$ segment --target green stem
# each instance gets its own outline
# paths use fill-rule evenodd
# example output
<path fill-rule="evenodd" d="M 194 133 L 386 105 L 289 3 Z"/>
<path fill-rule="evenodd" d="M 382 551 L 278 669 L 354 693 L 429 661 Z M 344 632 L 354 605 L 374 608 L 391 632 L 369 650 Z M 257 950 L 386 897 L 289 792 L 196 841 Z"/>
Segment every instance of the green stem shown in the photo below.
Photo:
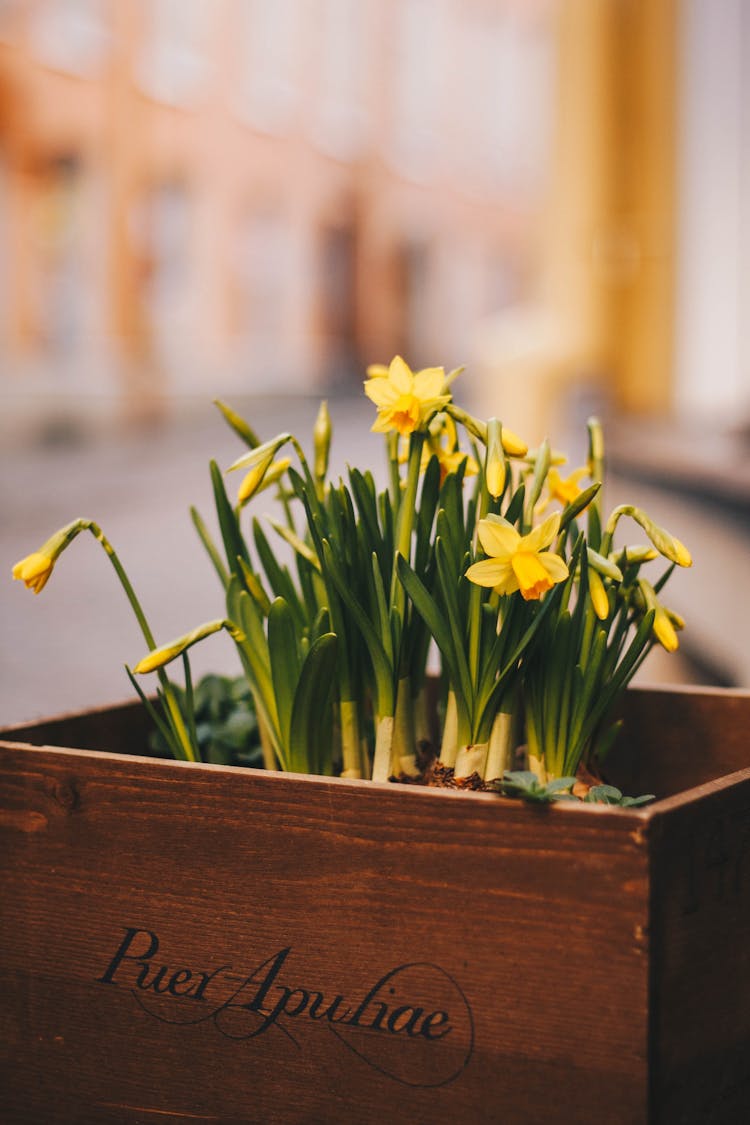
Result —
<path fill-rule="evenodd" d="M 454 772 L 455 778 L 462 778 L 469 777 L 475 773 L 484 779 L 486 770 L 488 757 L 488 742 L 462 745 L 458 752 Z"/>
<path fill-rule="evenodd" d="M 455 690 L 449 690 L 447 697 L 440 754 L 440 763 L 447 768 L 454 768 L 459 747 L 458 738 L 458 711 Z"/>
<path fill-rule="evenodd" d="M 398 511 L 396 529 L 396 552 L 410 562 L 411 558 L 411 542 L 416 509 L 416 503 L 421 465 L 421 457 L 425 434 L 419 430 L 411 433 L 406 484 Z M 397 568 L 394 564 L 391 580 L 390 599 L 391 613 L 395 610 L 400 626 L 398 633 L 400 639 L 403 635 L 403 625 L 406 609 L 406 598 L 404 589 L 399 579 Z M 394 657 L 394 671 L 400 671 L 400 654 L 396 653 Z"/>
<path fill-rule="evenodd" d="M 391 498 L 392 505 L 394 513 L 398 513 L 401 501 L 401 480 L 399 471 L 398 454 L 398 433 L 392 432 L 387 435 L 387 444 L 389 467 Z"/>
<path fill-rule="evenodd" d="M 411 435 L 410 442 L 406 484 L 401 505 L 399 509 L 397 527 L 397 550 L 409 562 L 411 554 L 411 540 L 416 509 L 416 502 L 421 466 L 421 458 L 425 437 L 425 433 L 421 431 L 414 431 Z"/>
<path fill-rule="evenodd" d="M 265 770 L 277 771 L 278 765 L 271 738 L 267 722 L 263 716 L 258 714 L 258 728 Z"/>
<path fill-rule="evenodd" d="M 482 606 L 483 588 L 471 582 L 469 597 L 469 673 L 475 697 L 476 698 L 480 677 L 480 652 L 482 629 Z M 476 525 L 473 538 L 474 554 L 476 558 L 478 531 L 478 522 L 486 516 L 489 508 L 491 498 L 486 486 L 481 489 L 476 519 Z M 476 717 L 472 715 L 472 722 L 476 724 Z"/>
<path fill-rule="evenodd" d="M 116 573 L 133 611 L 149 650 L 153 651 L 157 646 L 143 610 L 127 575 L 114 549 L 97 523 L 84 519 L 81 523 L 81 529 L 89 529 L 105 551 Z M 187 729 L 173 688 L 165 672 L 160 669 L 158 675 L 163 695 L 177 743 L 176 748 L 179 752 L 179 756 L 194 762 L 198 760 L 196 749 L 192 743 Z"/>
<path fill-rule="evenodd" d="M 393 775 L 398 776 L 403 773 L 409 776 L 417 776 L 416 753 L 413 705 L 410 676 L 401 676 L 398 681 L 391 753 L 391 770 Z"/>
<path fill-rule="evenodd" d="M 372 781 L 387 782 L 391 777 L 391 757 L 393 738 L 394 719 L 393 715 L 383 715 L 376 720 L 376 737 L 373 762 Z"/>
<path fill-rule="evenodd" d="M 340 704 L 340 717 L 342 756 L 342 776 L 349 778 L 359 778 L 363 777 L 362 768 L 361 739 L 358 702 L 354 700 L 342 700 Z"/>
<path fill-rule="evenodd" d="M 516 717 L 514 711 L 498 711 L 493 722 L 490 735 L 485 777 L 488 782 L 503 778 L 504 771 L 513 769 L 513 758 L 516 742 Z"/>

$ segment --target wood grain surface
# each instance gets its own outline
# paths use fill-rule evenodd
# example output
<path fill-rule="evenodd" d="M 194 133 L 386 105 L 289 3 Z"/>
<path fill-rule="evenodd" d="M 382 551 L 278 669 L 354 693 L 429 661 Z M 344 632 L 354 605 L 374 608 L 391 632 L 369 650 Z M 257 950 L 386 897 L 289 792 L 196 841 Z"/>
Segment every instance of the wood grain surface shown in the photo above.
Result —
<path fill-rule="evenodd" d="M 144 730 L 138 707 L 125 707 L 9 732 L 0 746 L 0 962 L 3 1123 L 84 1122 L 435 1123 L 737 1122 L 744 1119 L 750 995 L 747 954 L 750 770 L 636 811 L 573 806 L 537 808 L 490 796 L 172 763 L 84 750 L 62 750 L 74 732 L 78 746 L 143 748 Z M 654 706 L 638 703 L 650 726 L 648 756 L 691 705 L 665 694 Z M 711 772 L 705 745 L 692 780 Z M 731 762 L 739 761 L 741 736 L 732 734 Z"/>

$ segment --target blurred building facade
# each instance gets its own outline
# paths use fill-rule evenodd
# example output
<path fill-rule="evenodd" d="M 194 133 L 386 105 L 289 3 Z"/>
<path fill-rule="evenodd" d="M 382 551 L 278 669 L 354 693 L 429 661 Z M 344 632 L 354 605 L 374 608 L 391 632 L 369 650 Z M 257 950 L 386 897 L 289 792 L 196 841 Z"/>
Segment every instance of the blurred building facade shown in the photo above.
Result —
<path fill-rule="evenodd" d="M 84 393 L 145 414 L 171 393 L 327 389 L 359 379 L 363 365 L 402 352 L 412 364 L 471 362 L 481 407 L 520 429 L 546 426 L 545 407 L 572 385 L 593 386 L 625 410 L 654 413 L 679 405 L 707 407 L 690 357 L 712 346 L 698 296 L 704 277 L 676 285 L 681 245 L 710 246 L 710 231 L 676 183 L 701 144 L 719 144 L 716 124 L 705 118 L 679 139 L 680 107 L 690 103 L 691 76 L 704 65 L 703 101 L 722 107 L 721 69 L 704 32 L 720 24 L 711 41 L 748 44 L 748 19 L 739 0 L 712 6 L 707 0 L 225 0 L 0 0 L 0 392 L 6 400 L 38 390 L 46 401 Z M 739 344 L 711 396 L 730 413 L 748 398 L 747 344 Z M 737 146 L 748 126 L 742 106 L 746 76 L 732 92 Z"/>
<path fill-rule="evenodd" d="M 136 399 L 168 389 L 199 389 L 205 379 L 240 383 L 245 390 L 316 389 L 400 350 L 416 363 L 466 359 L 473 324 L 524 292 L 545 185 L 555 64 L 549 5 L 349 0 L 6 0 L 0 7 L 0 254 L 3 262 L 0 346 L 6 380 L 57 379 L 47 390 L 91 390 L 115 383 Z M 522 124 L 515 114 L 518 97 L 527 99 Z"/>

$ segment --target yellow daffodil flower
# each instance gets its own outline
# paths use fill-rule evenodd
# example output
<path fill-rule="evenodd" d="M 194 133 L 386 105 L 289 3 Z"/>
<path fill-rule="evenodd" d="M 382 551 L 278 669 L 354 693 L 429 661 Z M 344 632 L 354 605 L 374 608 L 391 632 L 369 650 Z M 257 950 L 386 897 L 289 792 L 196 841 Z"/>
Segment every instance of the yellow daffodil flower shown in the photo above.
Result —
<path fill-rule="evenodd" d="M 13 579 L 22 580 L 27 588 L 32 589 L 35 594 L 41 592 L 52 572 L 54 565 L 54 558 L 44 552 L 33 552 L 14 565 L 12 572 Z"/>
<path fill-rule="evenodd" d="M 468 579 L 478 585 L 492 588 L 501 595 L 510 594 L 519 589 L 524 600 L 537 600 L 555 584 L 565 580 L 569 573 L 567 565 L 561 557 L 546 550 L 559 531 L 560 516 L 557 512 L 525 536 L 521 536 L 514 526 L 499 516 L 489 516 L 478 523 L 478 535 L 482 548 L 489 557 L 470 566 L 466 573 Z"/>
<path fill-rule="evenodd" d="M 474 476 L 478 473 L 478 466 L 473 457 L 466 453 L 456 450 L 452 452 L 447 452 L 441 447 L 440 451 L 436 451 L 440 465 L 441 477 L 441 485 L 449 474 L 457 472 L 465 462 L 465 477 Z"/>
<path fill-rule="evenodd" d="M 537 510 L 539 512 L 543 511 L 551 502 L 557 501 L 564 507 L 576 500 L 582 491 L 579 482 L 588 475 L 588 467 L 582 467 L 575 470 L 564 479 L 555 467 L 551 467 L 546 477 L 547 498 Z"/>
<path fill-rule="evenodd" d="M 12 578 L 20 580 L 37 595 L 44 588 L 60 555 L 82 530 L 90 529 L 104 545 L 105 541 L 100 529 L 90 520 L 79 518 L 54 533 L 37 551 L 33 552 L 14 565 L 12 569 Z"/>
<path fill-rule="evenodd" d="M 447 404 L 452 396 L 445 392 L 445 374 L 443 368 L 427 368 L 414 373 L 400 356 L 396 356 L 392 361 L 386 374 L 382 373 L 380 367 L 369 368 L 367 373 L 372 375 L 364 384 L 365 393 L 376 406 L 378 410 L 377 418 L 371 429 L 375 432 L 395 431 L 403 435 L 425 428 L 433 414 Z"/>
<path fill-rule="evenodd" d="M 474 458 L 458 449 L 458 438 L 455 423 L 446 415 L 439 415 L 428 428 L 428 440 L 422 452 L 421 470 L 424 471 L 433 455 L 437 457 L 440 468 L 440 483 L 443 483 L 448 475 L 457 472 L 465 462 L 465 476 L 472 476 L 478 474 L 478 466 Z"/>

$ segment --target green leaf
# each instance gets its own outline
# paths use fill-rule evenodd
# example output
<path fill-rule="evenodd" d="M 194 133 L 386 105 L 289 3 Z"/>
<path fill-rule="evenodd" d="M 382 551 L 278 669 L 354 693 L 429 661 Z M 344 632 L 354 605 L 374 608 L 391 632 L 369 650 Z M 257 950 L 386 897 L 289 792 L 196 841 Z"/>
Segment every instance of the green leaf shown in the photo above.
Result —
<path fill-rule="evenodd" d="M 530 524 L 534 508 L 538 501 L 545 483 L 550 466 L 551 454 L 549 441 L 545 438 L 540 445 L 537 453 L 531 485 L 527 499 L 527 506 Z"/>
<path fill-rule="evenodd" d="M 625 808 L 630 807 L 637 807 L 656 799 L 654 794 L 646 794 L 638 797 L 633 797 L 623 796 L 620 805 Z"/>
<path fill-rule="evenodd" d="M 240 574 L 244 582 L 244 586 L 256 604 L 262 616 L 267 617 L 271 603 L 261 583 L 259 578 L 248 564 L 243 559 L 239 559 L 239 564 Z"/>
<path fill-rule="evenodd" d="M 318 558 L 314 551 L 304 542 L 299 537 L 296 533 L 286 526 L 278 521 L 269 517 L 269 522 L 274 529 L 297 554 L 308 562 L 310 566 L 320 572 L 320 563 Z"/>
<path fill-rule="evenodd" d="M 523 513 L 525 498 L 525 486 L 522 482 L 516 490 L 506 510 L 504 518 L 511 524 L 517 524 Z"/>
<path fill-rule="evenodd" d="M 329 576 L 341 600 L 350 612 L 366 646 L 373 668 L 376 683 L 377 697 L 377 709 L 380 714 L 392 714 L 395 701 L 394 688 L 395 670 L 382 639 L 360 603 L 353 594 L 327 540 L 322 541 L 325 573 Z"/>
<path fill-rule="evenodd" d="M 465 636 L 467 625 L 466 617 L 461 612 L 458 593 L 458 583 L 466 583 L 461 571 L 452 567 L 448 558 L 448 554 L 443 539 L 438 537 L 435 542 L 434 550 L 437 568 L 439 587 L 451 637 L 451 644 L 456 653 L 464 653 L 466 640 Z M 466 687 L 469 687 L 469 673 L 467 664 L 466 673 L 467 678 Z"/>
<path fill-rule="evenodd" d="M 561 514 L 559 533 L 562 533 L 573 520 L 583 511 L 588 507 L 601 489 L 601 482 L 595 482 L 579 494 L 575 499 L 565 506 Z"/>
<path fill-rule="evenodd" d="M 272 591 L 276 597 L 283 597 L 293 611 L 300 633 L 305 627 L 307 622 L 303 607 L 288 569 L 279 564 L 258 519 L 253 518 L 253 535 L 256 548 L 262 567 Z"/>
<path fill-rule="evenodd" d="M 228 499 L 221 472 L 213 459 L 210 463 L 210 471 L 217 515 L 229 569 L 233 573 L 238 573 L 238 558 L 243 558 L 249 565 L 250 559 L 244 539 L 241 533 L 237 517 Z"/>
<path fill-rule="evenodd" d="M 385 552 L 385 545 L 378 520 L 378 509 L 374 481 L 370 474 L 363 475 L 359 470 L 349 468 L 349 478 L 357 509 L 366 539 L 371 551 L 376 552 L 382 568 L 386 566 L 388 561 Z"/>
<path fill-rule="evenodd" d="M 272 603 L 268 618 L 268 647 L 271 672 L 278 713 L 281 738 L 285 743 L 289 743 L 293 703 L 300 670 L 298 647 L 293 618 L 290 610 L 284 599 L 279 597 Z"/>
<path fill-rule="evenodd" d="M 190 508 L 191 519 L 205 549 L 225 589 L 229 580 L 229 573 L 224 565 L 217 548 L 212 539 L 203 520 L 195 507 Z"/>
<path fill-rule="evenodd" d="M 417 574 L 423 575 L 427 567 L 431 548 L 431 534 L 440 492 L 440 466 L 437 457 L 432 456 L 424 474 L 418 511 L 416 521 L 416 540 L 414 556 L 414 569 Z"/>
<path fill-rule="evenodd" d="M 541 783 L 532 771 L 505 771 L 502 784 L 502 792 L 507 796 L 520 797 L 528 802 L 544 804 L 562 800 L 574 799 L 569 791 L 576 782 L 576 777 L 563 777 L 554 779 L 545 784 Z"/>
<path fill-rule="evenodd" d="M 589 545 L 595 550 L 599 552 L 602 538 L 601 517 L 598 504 L 591 504 L 587 512 L 587 536 Z"/>
<path fill-rule="evenodd" d="M 470 717 L 472 708 L 472 689 L 466 657 L 463 648 L 455 645 L 453 635 L 434 599 L 404 557 L 399 555 L 397 559 L 398 576 L 416 609 L 427 625 L 444 659 L 459 708 L 463 707 L 465 716 Z"/>
<path fill-rule="evenodd" d="M 310 764 L 321 756 L 325 730 L 330 718 L 330 703 L 335 674 L 337 655 L 337 639 L 334 633 L 327 633 L 319 637 L 311 647 L 302 667 L 292 708 L 289 744 L 289 770 L 296 772 L 310 772 Z"/>
<path fill-rule="evenodd" d="M 129 667 L 125 665 L 126 672 L 132 684 L 164 744 L 175 759 L 185 758 L 180 745 L 173 735 L 171 726 L 168 720 L 146 695 Z M 157 694 L 157 699 L 160 706 L 162 705 L 161 697 Z"/>

